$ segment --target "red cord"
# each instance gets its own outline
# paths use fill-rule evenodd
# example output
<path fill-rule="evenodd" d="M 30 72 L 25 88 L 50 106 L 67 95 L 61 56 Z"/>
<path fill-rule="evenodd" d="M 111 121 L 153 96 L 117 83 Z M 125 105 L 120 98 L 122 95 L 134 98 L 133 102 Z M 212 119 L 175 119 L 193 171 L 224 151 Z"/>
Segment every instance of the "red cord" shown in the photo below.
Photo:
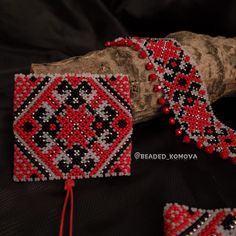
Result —
<path fill-rule="evenodd" d="M 59 236 L 63 236 L 64 228 L 64 222 L 65 218 L 66 208 L 68 204 L 69 199 L 70 197 L 70 219 L 69 232 L 69 236 L 72 236 L 73 234 L 73 213 L 74 203 L 73 188 L 75 184 L 74 181 L 75 180 L 69 179 L 65 181 L 65 184 L 64 189 L 67 191 L 63 207 L 61 216 L 61 220 Z"/>
<path fill-rule="evenodd" d="M 72 236 L 73 234 L 73 214 L 74 202 L 73 189 L 72 187 L 70 193 L 71 191 L 71 204 L 70 208 L 71 206 L 70 211 L 70 228 L 69 226 L 70 234 L 68 235 Z"/>

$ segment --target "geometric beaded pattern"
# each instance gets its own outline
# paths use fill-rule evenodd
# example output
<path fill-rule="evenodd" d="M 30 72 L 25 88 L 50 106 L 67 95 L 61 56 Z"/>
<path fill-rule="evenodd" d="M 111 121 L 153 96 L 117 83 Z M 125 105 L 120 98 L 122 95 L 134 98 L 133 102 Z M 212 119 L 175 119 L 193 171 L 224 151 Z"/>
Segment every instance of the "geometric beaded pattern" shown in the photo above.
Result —
<path fill-rule="evenodd" d="M 170 203 L 165 206 L 164 213 L 164 235 L 167 236 L 214 236 L 236 236 L 236 209 L 224 209 L 208 210 L 193 208 L 184 205 L 180 205 L 175 203 Z"/>
<path fill-rule="evenodd" d="M 150 61 L 148 66 L 155 71 L 155 76 L 159 81 L 163 94 L 164 100 L 168 101 L 169 105 L 168 109 L 173 113 L 175 120 L 179 126 L 179 135 L 183 134 L 190 140 L 192 140 L 197 143 L 198 147 L 202 148 L 204 147 L 208 153 L 219 152 L 221 157 L 225 159 L 231 157 L 233 162 L 236 164 L 236 132 L 219 121 L 214 114 L 208 98 L 206 87 L 198 71 L 194 62 L 179 43 L 173 39 L 164 38 L 160 39 L 131 37 L 133 38 L 119 38 L 112 42 L 107 42 L 105 46 L 124 46 L 129 47 L 139 52 L 139 57 L 144 58 L 148 57 Z"/>
<path fill-rule="evenodd" d="M 13 127 L 15 140 L 14 147 L 14 181 L 33 181 L 61 179 L 68 179 L 130 175 L 132 122 L 129 81 L 127 75 L 100 75 L 90 74 L 40 75 L 33 74 L 27 75 L 20 74 L 15 76 L 14 103 L 14 122 Z"/>

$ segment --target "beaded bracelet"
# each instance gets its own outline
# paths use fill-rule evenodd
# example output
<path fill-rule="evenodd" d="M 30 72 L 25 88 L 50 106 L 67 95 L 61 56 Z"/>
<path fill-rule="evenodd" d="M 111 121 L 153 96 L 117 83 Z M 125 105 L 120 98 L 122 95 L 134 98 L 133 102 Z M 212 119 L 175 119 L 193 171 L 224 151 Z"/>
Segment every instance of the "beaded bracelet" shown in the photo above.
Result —
<path fill-rule="evenodd" d="M 163 97 L 159 98 L 157 102 L 161 105 L 163 105 L 162 110 L 164 114 L 173 113 L 173 117 L 170 117 L 169 124 L 178 126 L 175 132 L 177 136 L 183 135 L 183 143 L 189 143 L 192 139 L 196 144 L 199 149 L 203 149 L 210 154 L 214 152 L 220 153 L 220 157 L 224 159 L 231 158 L 232 162 L 236 165 L 236 132 L 219 121 L 215 116 L 209 102 L 206 87 L 196 67 L 195 63 L 183 47 L 178 42 L 173 39 L 164 38 L 160 39 L 150 38 L 128 37 L 130 38 L 119 38 L 114 41 L 105 43 L 106 47 L 121 46 L 129 47 L 137 52 L 139 57 L 143 59 L 147 58 L 150 60 L 146 65 L 145 69 L 150 71 L 149 79 L 150 83 L 154 83 L 153 88 L 153 92 L 163 92 Z"/>
<path fill-rule="evenodd" d="M 70 235 L 72 235 L 73 209 L 73 195 L 74 179 L 82 178 L 120 176 L 130 175 L 131 149 L 132 122 L 129 80 L 127 76 L 119 74 L 115 75 L 80 74 L 50 75 L 38 75 L 34 74 L 26 75 L 20 74 L 15 76 L 14 103 L 14 120 L 13 127 L 15 140 L 14 147 L 14 181 L 26 181 L 65 180 L 65 189 L 67 192 L 63 208 L 59 236 L 63 235 L 64 218 L 66 207 L 70 197 L 71 205 Z"/>
<path fill-rule="evenodd" d="M 170 203 L 165 205 L 164 212 L 164 235 L 167 236 L 200 236 L 213 236 L 213 235 L 217 236 L 236 235 L 236 208 L 230 209 L 230 208 L 211 210 L 192 208 L 184 205 L 180 205 L 176 203 Z"/>

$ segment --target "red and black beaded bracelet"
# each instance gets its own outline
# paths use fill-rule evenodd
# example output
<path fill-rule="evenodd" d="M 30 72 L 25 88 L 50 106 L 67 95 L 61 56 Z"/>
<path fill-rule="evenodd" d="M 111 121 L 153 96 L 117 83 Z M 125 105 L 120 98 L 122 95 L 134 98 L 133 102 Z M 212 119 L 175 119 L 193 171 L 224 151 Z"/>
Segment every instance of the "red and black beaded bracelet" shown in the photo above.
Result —
<path fill-rule="evenodd" d="M 231 158 L 232 162 L 236 165 L 236 132 L 218 120 L 214 114 L 208 98 L 207 90 L 195 63 L 183 47 L 175 39 L 162 38 L 158 39 L 154 38 L 149 38 L 130 37 L 126 38 L 119 38 L 111 42 L 106 42 L 105 47 L 129 47 L 138 52 L 138 57 L 144 59 L 148 57 L 149 61 L 144 68 L 150 72 L 149 78 L 150 82 L 157 81 L 160 83 L 153 85 L 153 92 L 163 92 L 163 97 L 158 99 L 158 104 L 163 105 L 162 110 L 164 114 L 173 113 L 173 117 L 169 118 L 169 124 L 178 126 L 175 132 L 177 136 L 183 136 L 183 143 L 189 143 L 192 139 L 196 144 L 199 149 L 203 149 L 210 154 L 214 152 L 220 153 L 220 157 L 224 159 Z"/>
<path fill-rule="evenodd" d="M 167 203 L 164 209 L 164 236 L 188 236 L 192 235 L 204 236 L 215 235 L 219 236 L 232 235 L 236 235 L 236 208 L 227 208 L 212 210 L 200 209 L 174 203 Z"/>

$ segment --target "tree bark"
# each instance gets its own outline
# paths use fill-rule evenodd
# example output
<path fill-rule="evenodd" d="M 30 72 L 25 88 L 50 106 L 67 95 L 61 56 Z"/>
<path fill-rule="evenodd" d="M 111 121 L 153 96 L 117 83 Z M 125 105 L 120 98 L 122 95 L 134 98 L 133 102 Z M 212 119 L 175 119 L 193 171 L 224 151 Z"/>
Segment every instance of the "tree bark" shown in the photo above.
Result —
<path fill-rule="evenodd" d="M 53 63 L 36 64 L 32 64 L 31 68 L 33 72 L 38 74 L 43 73 L 83 73 L 85 72 L 101 74 L 112 73 L 116 74 L 118 73 L 127 74 L 130 80 L 132 104 L 132 111 L 134 123 L 145 121 L 161 114 L 157 100 L 161 95 L 161 93 L 153 93 L 153 85 L 159 83 L 148 81 L 149 72 L 144 69 L 148 59 L 139 59 L 137 52 L 127 47 L 112 47 L 96 51 L 91 52 L 83 56 L 77 56 Z M 199 71 L 202 75 L 207 87 L 208 95 L 211 103 L 228 94 L 236 91 L 236 38 L 214 37 L 182 31 L 168 35 L 167 37 L 176 39 L 196 62 Z"/>

